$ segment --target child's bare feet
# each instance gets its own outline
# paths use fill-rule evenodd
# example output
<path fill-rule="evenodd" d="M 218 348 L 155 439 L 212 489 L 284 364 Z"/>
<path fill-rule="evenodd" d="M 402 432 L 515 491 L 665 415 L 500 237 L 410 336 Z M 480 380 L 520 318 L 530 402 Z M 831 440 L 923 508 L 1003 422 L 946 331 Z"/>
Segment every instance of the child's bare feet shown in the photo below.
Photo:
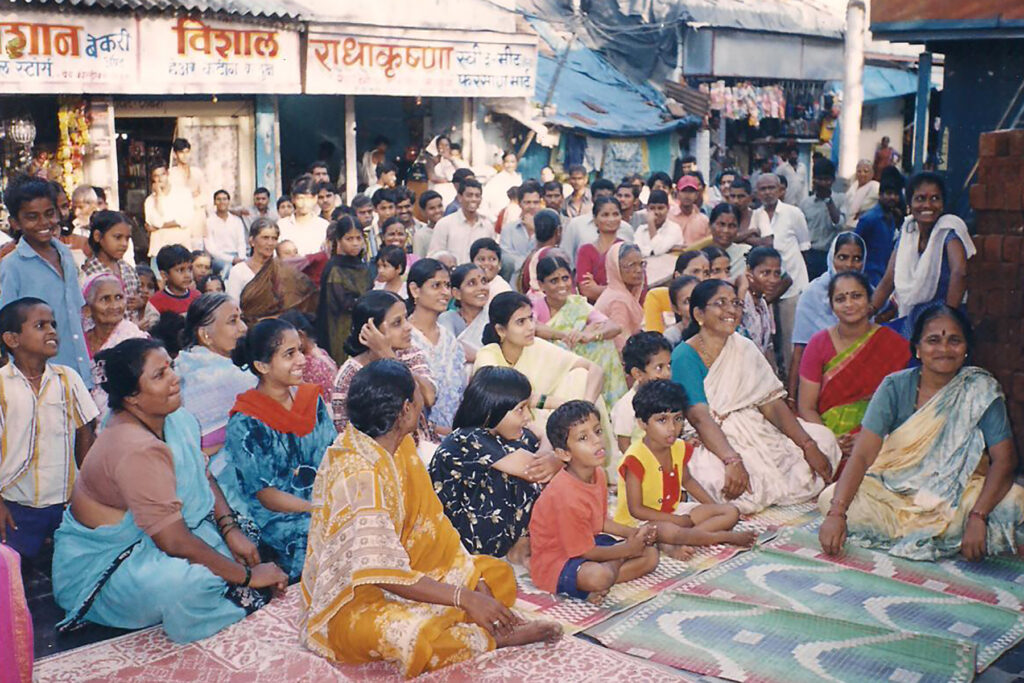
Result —
<path fill-rule="evenodd" d="M 496 647 L 501 648 L 525 645 L 540 642 L 553 643 L 558 641 L 563 633 L 561 625 L 552 621 L 525 621 L 514 628 L 510 634 L 495 636 Z"/>
<path fill-rule="evenodd" d="M 530 545 L 528 536 L 522 536 L 509 550 L 506 556 L 507 561 L 512 564 L 523 566 L 528 566 L 530 554 Z"/>
<path fill-rule="evenodd" d="M 745 531 L 739 531 L 723 532 L 723 543 L 745 547 L 751 547 L 757 539 L 759 535 L 758 531 L 747 530 Z"/>
<path fill-rule="evenodd" d="M 676 545 L 665 543 L 659 543 L 658 546 L 660 551 L 672 558 L 681 561 L 686 561 L 692 558 L 696 551 L 695 547 L 683 545 Z"/>
<path fill-rule="evenodd" d="M 588 602 L 595 605 L 600 605 L 607 596 L 609 592 L 608 590 L 604 590 L 600 591 L 593 591 L 588 594 L 587 601 Z"/>

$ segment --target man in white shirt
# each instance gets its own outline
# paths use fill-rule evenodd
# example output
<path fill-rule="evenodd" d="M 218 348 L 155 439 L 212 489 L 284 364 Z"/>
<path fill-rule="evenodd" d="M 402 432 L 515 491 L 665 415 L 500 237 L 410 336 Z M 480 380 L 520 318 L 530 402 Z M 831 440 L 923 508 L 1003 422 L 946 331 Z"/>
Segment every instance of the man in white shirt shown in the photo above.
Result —
<path fill-rule="evenodd" d="M 660 256 L 666 254 L 675 248 L 682 248 L 683 241 L 681 228 L 678 223 L 668 220 L 669 208 L 669 199 L 667 193 L 661 190 L 654 190 L 650 192 L 648 204 L 644 214 L 646 218 L 646 224 L 638 228 L 635 234 L 635 241 L 643 257 Z"/>
<path fill-rule="evenodd" d="M 583 244 L 595 242 L 598 237 L 598 231 L 592 213 L 592 202 L 591 207 L 586 214 L 576 216 L 570 220 L 563 230 L 561 247 L 570 260 L 570 265 L 575 266 L 576 253 Z M 608 179 L 598 179 L 591 185 L 590 192 L 594 200 L 602 196 L 613 196 L 616 186 Z M 627 221 L 622 221 L 616 235 L 622 241 L 630 242 L 634 241 L 634 230 Z"/>
<path fill-rule="evenodd" d="M 245 259 L 247 255 L 246 229 L 241 219 L 230 212 L 230 194 L 222 189 L 214 193 L 213 197 L 215 212 L 207 218 L 206 226 L 205 247 L 212 257 L 213 261 L 212 266 L 214 271 L 225 277 L 231 266 Z"/>
<path fill-rule="evenodd" d="M 252 206 L 245 208 L 240 212 L 246 225 L 250 224 L 256 219 L 262 217 L 275 221 L 279 221 L 279 216 L 275 208 L 271 205 L 270 198 L 270 191 L 264 187 L 258 187 L 254 192 Z"/>
<path fill-rule="evenodd" d="M 783 199 L 787 204 L 798 205 L 802 199 L 808 196 L 807 183 L 808 172 L 806 165 L 799 161 L 799 155 L 796 147 L 790 147 L 786 153 L 786 160 L 775 169 L 775 174 L 785 176 L 786 188 Z"/>
<path fill-rule="evenodd" d="M 527 181 L 518 188 L 517 195 L 521 211 L 520 218 L 513 223 L 505 225 L 502 230 L 500 244 L 503 254 L 503 259 L 511 264 L 510 269 L 512 273 L 509 280 L 514 282 L 521 270 L 526 257 L 536 248 L 536 242 L 534 234 L 533 217 L 543 208 L 542 197 L 542 187 L 535 181 Z"/>
<path fill-rule="evenodd" d="M 810 237 L 803 213 L 796 207 L 780 201 L 782 187 L 777 175 L 765 173 L 758 177 L 756 191 L 763 205 L 751 215 L 751 229 L 756 228 L 762 237 L 772 237 L 772 245 L 782 256 L 784 271 L 792 282 L 787 288 L 784 282 L 777 297 L 778 311 L 777 322 L 784 365 L 788 371 L 792 356 L 792 335 L 797 303 L 800 295 L 808 285 L 808 275 L 802 252 L 810 248 Z"/>
<path fill-rule="evenodd" d="M 502 170 L 490 179 L 484 189 L 480 212 L 491 221 L 495 221 L 502 209 L 509 205 L 509 190 L 521 186 L 523 182 L 522 176 L 517 172 L 518 160 L 515 152 L 507 151 L 502 158 Z"/>
<path fill-rule="evenodd" d="M 145 227 L 149 234 L 149 246 L 148 255 L 153 258 L 163 246 L 179 244 L 191 250 L 194 246 L 192 238 L 191 223 L 195 215 L 192 197 L 188 190 L 179 186 L 171 187 L 167 165 L 157 165 L 150 172 L 152 192 L 144 201 L 144 215 Z"/>
<path fill-rule="evenodd" d="M 470 262 L 470 248 L 475 240 L 486 237 L 494 239 L 495 235 L 493 223 L 477 212 L 482 200 L 482 185 L 474 178 L 469 178 L 462 181 L 461 190 L 458 196 L 460 207 L 458 211 L 442 218 L 436 224 L 427 253 L 433 253 L 440 250 L 449 251 L 455 256 L 459 264 Z"/>
<path fill-rule="evenodd" d="M 295 210 L 293 215 L 278 221 L 279 233 L 279 241 L 290 240 L 294 242 L 300 255 L 311 255 L 321 251 L 326 240 L 326 233 L 329 223 L 320 216 L 316 198 L 314 181 L 308 176 L 302 176 L 293 183 L 291 195 Z"/>
<path fill-rule="evenodd" d="M 418 257 L 423 258 L 428 256 L 430 244 L 437 222 L 443 217 L 445 209 L 442 196 L 434 190 L 427 190 L 419 197 L 419 204 L 427 223 L 419 223 L 413 238 L 413 253 Z"/>

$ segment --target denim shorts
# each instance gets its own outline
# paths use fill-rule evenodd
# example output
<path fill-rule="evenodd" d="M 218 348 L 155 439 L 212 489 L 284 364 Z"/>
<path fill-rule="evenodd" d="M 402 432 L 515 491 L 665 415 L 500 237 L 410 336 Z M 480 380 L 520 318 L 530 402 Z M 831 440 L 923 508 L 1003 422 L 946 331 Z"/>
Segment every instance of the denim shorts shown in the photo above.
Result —
<path fill-rule="evenodd" d="M 581 557 L 576 557 L 567 560 L 560 573 L 558 578 L 556 592 L 583 600 L 587 599 L 590 593 L 579 590 L 577 586 L 577 574 L 579 569 L 587 560 Z M 608 534 L 599 534 L 594 537 L 595 545 L 600 546 L 613 546 L 623 541 Z"/>

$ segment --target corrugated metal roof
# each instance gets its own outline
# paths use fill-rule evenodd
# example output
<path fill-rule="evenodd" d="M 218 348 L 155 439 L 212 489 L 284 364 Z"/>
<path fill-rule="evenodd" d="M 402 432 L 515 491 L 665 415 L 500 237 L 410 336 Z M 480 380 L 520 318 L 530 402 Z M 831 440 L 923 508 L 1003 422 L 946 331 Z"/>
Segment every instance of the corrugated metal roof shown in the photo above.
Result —
<path fill-rule="evenodd" d="M 176 11 L 229 14 L 233 15 L 295 20 L 299 19 L 304 13 L 304 7 L 290 0 L 51 0 L 20 0 L 9 4 L 43 8 L 98 8 L 112 10 L 118 10 L 171 12 Z"/>
<path fill-rule="evenodd" d="M 841 38 L 845 23 L 845 2 L 840 6 L 840 0 L 610 0 L 622 15 L 640 17 L 650 23 L 682 20 L 691 25 Z"/>

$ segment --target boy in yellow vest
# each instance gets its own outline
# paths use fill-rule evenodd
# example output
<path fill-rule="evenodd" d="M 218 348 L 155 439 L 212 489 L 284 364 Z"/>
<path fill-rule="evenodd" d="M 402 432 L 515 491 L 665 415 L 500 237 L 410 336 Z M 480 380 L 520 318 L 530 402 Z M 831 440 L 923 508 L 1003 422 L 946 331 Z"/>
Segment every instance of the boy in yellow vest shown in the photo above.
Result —
<path fill-rule="evenodd" d="M 633 527 L 645 522 L 656 525 L 659 548 L 671 557 L 684 560 L 693 555 L 693 546 L 724 544 L 750 546 L 757 537 L 753 531 L 731 531 L 739 519 L 739 510 L 731 504 L 716 504 L 700 484 L 691 475 L 686 464 L 694 448 L 679 438 L 683 429 L 687 404 L 685 392 L 681 386 L 669 380 L 651 380 L 640 385 L 633 399 L 633 407 L 638 425 L 643 431 L 642 438 L 634 440 L 623 456 L 617 468 L 618 480 L 617 504 L 614 519 L 617 523 Z M 684 489 L 693 500 L 683 500 Z"/>

